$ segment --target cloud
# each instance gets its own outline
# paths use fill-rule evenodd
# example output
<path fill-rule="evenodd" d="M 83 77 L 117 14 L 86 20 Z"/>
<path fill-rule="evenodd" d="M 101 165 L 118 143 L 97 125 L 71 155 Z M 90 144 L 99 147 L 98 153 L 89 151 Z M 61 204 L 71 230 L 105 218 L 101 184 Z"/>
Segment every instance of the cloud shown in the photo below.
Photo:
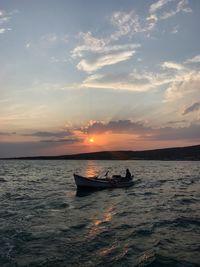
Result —
<path fill-rule="evenodd" d="M 131 37 L 133 35 L 137 33 L 143 33 L 152 31 L 160 20 L 164 20 L 176 15 L 176 14 L 180 12 L 189 13 L 193 11 L 189 6 L 188 0 L 160 0 L 150 5 L 149 9 L 149 13 L 146 18 L 143 18 L 137 14 L 134 10 L 127 12 L 117 11 L 112 14 L 111 19 L 111 24 L 116 28 L 117 28 L 115 32 L 111 35 L 111 40 L 117 40 L 123 36 L 127 36 Z M 173 33 L 177 33 L 177 28 L 174 28 Z M 167 11 L 166 9 L 167 6 Z"/>
<path fill-rule="evenodd" d="M 84 59 L 79 62 L 77 66 L 78 69 L 89 73 L 93 72 L 106 66 L 112 65 L 120 62 L 125 61 L 131 58 L 135 52 L 136 51 L 126 51 L 122 52 L 116 53 L 104 55 L 100 57 L 98 57 L 95 61 L 91 61 L 87 60 Z"/>
<path fill-rule="evenodd" d="M 171 76 L 169 76 L 164 73 L 155 73 L 143 71 L 144 72 L 138 72 L 135 70 L 129 74 L 127 74 L 123 73 L 123 75 L 117 74 L 116 75 L 112 74 L 100 75 L 98 74 L 92 75 L 87 78 L 82 82 L 81 86 L 85 88 L 100 88 L 105 89 L 124 90 L 128 90 L 137 92 L 141 92 L 148 91 L 157 87 L 161 85 L 164 85 L 169 83 L 173 80 Z"/>
<path fill-rule="evenodd" d="M 0 24 L 4 24 L 4 23 L 9 21 L 11 17 L 11 15 L 10 17 L 11 13 L 9 13 L 4 10 L 0 10 Z"/>
<path fill-rule="evenodd" d="M 193 99 L 195 97 L 200 97 L 199 91 L 200 83 L 200 72 L 198 71 L 186 69 L 184 72 L 179 73 L 173 77 L 172 81 L 166 91 L 165 96 L 165 100 L 167 101 L 171 101 L 179 99 L 186 96 L 192 95 Z"/>
<path fill-rule="evenodd" d="M 185 62 L 186 64 L 189 63 L 200 63 L 200 55 L 197 55 L 192 58 L 186 60 Z"/>
<path fill-rule="evenodd" d="M 138 83 L 130 79 L 129 75 L 128 74 L 127 78 L 122 76 L 120 81 L 118 81 L 117 77 L 115 81 L 115 76 L 111 75 L 91 75 L 84 81 L 83 82 L 81 86 L 87 88 L 99 88 L 106 89 L 123 90 L 127 90 L 140 92 L 149 90 L 151 86 L 152 85 L 148 84 L 144 81 L 144 83 L 138 81 Z"/>
<path fill-rule="evenodd" d="M 7 27 L 8 22 L 11 20 L 12 15 L 16 13 L 17 12 L 16 10 L 9 12 L 8 12 L 4 10 L 0 10 L 0 25 L 2 25 L 2 27 L 0 27 L 0 34 L 4 34 L 5 32 L 13 30 L 9 27 Z"/>
<path fill-rule="evenodd" d="M 117 40 L 121 38 L 122 36 L 126 36 L 130 37 L 137 33 L 142 33 L 148 32 L 153 30 L 156 25 L 157 20 L 156 16 L 152 14 L 145 18 L 140 17 L 140 16 L 133 10 L 129 12 L 124 12 L 118 11 L 113 13 L 111 17 L 111 23 L 116 29 L 116 31 L 111 35 L 111 39 L 113 40 Z"/>
<path fill-rule="evenodd" d="M 151 13 L 155 13 L 159 10 L 163 8 L 163 6 L 170 2 L 174 1 L 172 0 L 160 0 L 150 5 L 149 12 Z"/>
<path fill-rule="evenodd" d="M 191 124 L 186 127 L 170 127 L 154 128 L 150 126 L 146 126 L 144 122 L 140 122 L 128 120 L 119 120 L 117 121 L 110 121 L 106 123 L 104 122 L 92 122 L 87 126 L 82 128 L 82 132 L 90 134 L 103 134 L 109 132 L 115 134 L 133 134 L 133 139 L 137 138 L 139 140 L 152 140 L 156 141 L 167 140 L 200 140 L 200 124 Z"/>
<path fill-rule="evenodd" d="M 174 62 L 164 62 L 162 65 L 163 68 L 166 68 L 178 70 L 181 70 L 185 67 L 180 64 L 178 64 Z"/>
<path fill-rule="evenodd" d="M 38 131 L 40 132 L 36 132 L 28 134 L 23 134 L 24 136 L 28 136 L 43 137 L 64 137 L 73 135 L 74 134 L 70 131 L 53 132 L 43 131 Z"/>
<path fill-rule="evenodd" d="M 83 58 L 77 65 L 77 69 L 88 72 L 92 72 L 97 70 L 107 65 L 111 65 L 129 59 L 132 54 L 129 53 L 136 53 L 135 49 L 141 45 L 135 44 L 122 44 L 118 45 L 111 43 L 118 41 L 122 37 L 126 36 L 130 38 L 137 33 L 148 33 L 154 29 L 157 24 L 159 20 L 167 18 L 176 14 L 180 12 L 191 12 L 188 1 L 186 0 L 159 0 L 151 5 L 149 9 L 149 14 L 145 17 L 140 17 L 133 9 L 129 12 L 119 11 L 113 12 L 110 19 L 110 23 L 114 26 L 114 30 L 109 37 L 105 38 L 100 38 L 94 37 L 90 31 L 86 32 L 87 33 L 81 32 L 78 35 L 80 41 L 82 42 L 74 48 L 71 52 L 72 58 Z M 114 52 L 119 53 L 125 53 L 125 59 L 116 59 L 116 63 L 113 58 Z M 166 12 L 162 10 L 168 4 L 173 4 L 172 9 Z M 171 32 L 176 33 L 178 29 L 177 25 Z M 94 61 L 94 55 L 99 56 Z M 55 35 L 50 39 L 56 40 Z M 162 14 L 156 14 L 159 12 Z"/>
<path fill-rule="evenodd" d="M 15 135 L 17 133 L 15 132 L 0 132 L 0 136 L 6 136 Z"/>
<path fill-rule="evenodd" d="M 3 34 L 7 31 L 11 31 L 13 29 L 9 28 L 0 28 L 0 34 Z"/>
<path fill-rule="evenodd" d="M 5 33 L 6 29 L 4 28 L 0 28 L 0 34 L 1 34 Z"/>
<path fill-rule="evenodd" d="M 100 134 L 108 132 L 117 133 L 147 133 L 149 132 L 149 128 L 144 126 L 143 123 L 139 122 L 134 122 L 130 120 L 120 120 L 116 121 L 111 121 L 107 123 L 99 122 L 93 122 L 91 123 L 87 126 L 83 128 L 82 129 L 83 132 L 90 134 Z"/>
<path fill-rule="evenodd" d="M 199 89 L 200 83 L 200 71 L 193 68 L 189 68 L 183 63 L 179 63 L 168 61 L 161 63 L 161 68 L 155 72 L 145 71 L 140 71 L 134 70 L 130 73 L 120 73 L 112 74 L 114 73 L 100 74 L 93 74 L 87 77 L 80 85 L 83 88 L 99 88 L 103 89 L 124 90 L 129 90 L 135 92 L 143 92 L 156 89 L 162 86 L 165 90 L 164 101 L 172 101 L 178 99 L 185 96 L 194 94 L 196 97 L 200 97 L 200 93 Z M 98 68 L 94 65 L 94 67 L 87 66 L 88 68 L 88 72 Z"/>
<path fill-rule="evenodd" d="M 62 143 L 62 142 L 70 144 L 78 143 L 83 142 L 83 139 L 77 138 L 74 138 L 70 139 L 54 139 L 40 140 L 40 142 L 51 143 Z"/>
<path fill-rule="evenodd" d="M 164 20 L 174 16 L 179 13 L 181 12 L 186 13 L 191 13 L 192 11 L 192 9 L 190 8 L 188 0 L 177 0 L 179 1 L 173 0 L 159 0 L 151 5 L 149 9 L 149 12 L 152 16 L 152 14 L 159 20 Z M 166 5 L 167 7 L 167 12 L 166 9 Z"/>
<path fill-rule="evenodd" d="M 176 127 L 178 128 L 167 127 L 158 129 L 150 138 L 152 140 L 189 140 L 194 141 L 192 140 L 200 141 L 200 125 L 198 124 L 192 124 L 187 127 Z"/>
<path fill-rule="evenodd" d="M 82 58 L 77 65 L 77 69 L 83 71 L 90 73 L 100 69 L 106 66 L 113 65 L 126 60 L 130 59 L 136 52 L 136 48 L 140 47 L 140 44 L 133 44 L 135 43 L 127 44 L 111 44 L 111 39 L 97 38 L 93 36 L 91 32 L 84 33 L 82 32 L 78 35 L 81 41 L 81 44 L 75 47 L 71 52 L 72 58 Z"/>
<path fill-rule="evenodd" d="M 79 57 L 83 57 L 84 53 L 88 51 L 97 53 L 99 52 L 103 52 L 108 41 L 104 40 L 105 39 L 100 39 L 93 37 L 91 32 L 85 32 L 87 33 L 81 32 L 80 32 L 78 36 L 84 44 L 79 45 L 72 50 L 71 53 L 73 58 Z"/>
<path fill-rule="evenodd" d="M 132 44 L 134 43 L 128 44 L 124 44 L 116 45 L 110 44 L 111 40 L 107 39 L 93 37 L 91 32 L 84 33 L 82 32 L 78 35 L 81 40 L 82 44 L 75 47 L 71 52 L 73 58 L 82 57 L 84 57 L 87 52 L 89 52 L 95 54 L 103 54 L 113 52 L 117 52 L 131 50 L 135 49 L 141 46 L 139 45 L 141 44 Z"/>
<path fill-rule="evenodd" d="M 185 120 L 177 120 L 173 121 L 169 121 L 168 124 L 182 124 L 188 122 Z"/>
<path fill-rule="evenodd" d="M 138 15 L 134 12 L 136 11 L 132 11 L 129 13 L 123 12 L 117 11 L 119 12 L 114 12 L 111 17 L 111 23 L 118 29 L 111 35 L 111 39 L 117 40 L 122 36 L 139 32 L 143 31 L 142 30 L 140 23 L 140 19 Z"/>
<path fill-rule="evenodd" d="M 200 102 L 195 102 L 195 103 L 185 109 L 182 114 L 185 115 L 187 115 L 189 113 L 200 110 Z"/>

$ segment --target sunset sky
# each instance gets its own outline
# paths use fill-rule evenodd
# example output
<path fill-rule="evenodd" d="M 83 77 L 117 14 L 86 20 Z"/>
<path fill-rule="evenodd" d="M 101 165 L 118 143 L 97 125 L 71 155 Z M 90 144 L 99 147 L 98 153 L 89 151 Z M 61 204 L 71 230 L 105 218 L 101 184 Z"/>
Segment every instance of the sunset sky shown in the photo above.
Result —
<path fill-rule="evenodd" d="M 194 0 L 77 0 L 0 0 L 0 7 L 0 157 L 43 155 L 55 155 L 107 150 L 140 150 L 156 148 L 193 145 L 200 143 L 200 0 Z"/>

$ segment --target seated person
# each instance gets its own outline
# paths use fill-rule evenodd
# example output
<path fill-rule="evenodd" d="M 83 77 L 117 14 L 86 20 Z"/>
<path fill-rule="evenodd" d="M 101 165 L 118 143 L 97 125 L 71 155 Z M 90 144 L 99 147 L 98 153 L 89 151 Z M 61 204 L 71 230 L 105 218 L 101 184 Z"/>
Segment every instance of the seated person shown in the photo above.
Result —
<path fill-rule="evenodd" d="M 125 179 L 127 180 L 131 180 L 132 178 L 131 174 L 129 170 L 130 169 L 126 169 L 126 174 Z"/>

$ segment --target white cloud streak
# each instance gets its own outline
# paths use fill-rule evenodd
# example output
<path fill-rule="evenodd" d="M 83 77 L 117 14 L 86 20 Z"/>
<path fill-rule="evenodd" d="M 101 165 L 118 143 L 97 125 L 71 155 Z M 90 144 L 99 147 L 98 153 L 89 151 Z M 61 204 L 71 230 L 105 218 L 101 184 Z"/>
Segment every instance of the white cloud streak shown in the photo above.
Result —
<path fill-rule="evenodd" d="M 185 61 L 186 65 L 188 63 L 200 63 L 200 55 L 198 55 Z"/>
<path fill-rule="evenodd" d="M 192 9 L 190 8 L 188 0 L 159 0 L 151 5 L 149 9 L 149 13 L 154 16 L 158 19 L 164 20 L 174 16 L 179 13 L 181 12 L 186 13 L 191 13 L 192 11 Z M 166 6 L 168 7 L 167 10 L 168 11 L 164 10 L 166 7 Z"/>
<path fill-rule="evenodd" d="M 136 52 L 136 48 L 140 47 L 140 44 L 117 44 L 111 45 L 111 40 L 105 39 L 99 39 L 92 36 L 91 32 L 84 33 L 80 32 L 79 37 L 81 38 L 82 44 L 74 48 L 71 53 L 73 58 L 82 58 L 77 65 L 77 69 L 86 72 L 91 73 L 104 67 L 116 64 L 120 62 L 125 61 L 131 58 Z"/>
<path fill-rule="evenodd" d="M 5 33 L 6 29 L 4 28 L 0 28 L 0 34 L 1 34 Z"/>
<path fill-rule="evenodd" d="M 0 30 L 0 34 L 4 34 L 5 32 L 13 30 L 9 27 L 7 27 L 7 24 L 10 20 L 13 14 L 17 12 L 15 11 L 7 12 L 4 10 L 0 10 L 0 26 L 1 24 Z"/>
<path fill-rule="evenodd" d="M 91 75 L 82 82 L 81 87 L 86 88 L 97 88 L 119 90 L 129 90 L 135 92 L 143 92 L 160 88 L 160 86 L 164 86 L 166 91 L 165 90 L 164 100 L 165 102 L 174 101 L 184 97 L 190 96 L 190 98 L 195 97 L 200 97 L 200 93 L 199 89 L 200 85 L 200 71 L 185 66 L 184 63 L 181 64 L 173 62 L 164 62 L 161 65 L 162 68 L 157 73 L 144 71 L 142 72 L 134 71 L 126 75 L 125 74 L 121 75 L 106 74 L 102 75 L 97 74 Z"/>
<path fill-rule="evenodd" d="M 162 65 L 163 68 L 166 69 L 168 69 L 181 70 L 185 67 L 183 65 L 173 62 L 164 62 Z"/>
<path fill-rule="evenodd" d="M 84 57 L 85 53 L 88 52 L 92 53 L 99 54 L 107 53 L 116 51 L 125 51 L 135 49 L 141 46 L 139 45 L 141 44 L 132 44 L 134 43 L 128 44 L 112 45 L 110 44 L 110 40 L 106 39 L 98 38 L 93 37 L 91 32 L 84 33 L 82 32 L 80 33 L 79 34 L 79 38 L 80 37 L 83 43 L 84 44 L 79 45 L 73 49 L 71 53 L 73 58 L 82 57 Z"/>
<path fill-rule="evenodd" d="M 79 62 L 77 66 L 78 69 L 89 73 L 93 72 L 106 66 L 112 65 L 120 62 L 125 61 L 131 58 L 135 52 L 136 51 L 123 51 L 125 52 L 121 52 L 112 54 L 104 55 L 98 58 L 94 61 L 89 61 L 84 59 Z"/>

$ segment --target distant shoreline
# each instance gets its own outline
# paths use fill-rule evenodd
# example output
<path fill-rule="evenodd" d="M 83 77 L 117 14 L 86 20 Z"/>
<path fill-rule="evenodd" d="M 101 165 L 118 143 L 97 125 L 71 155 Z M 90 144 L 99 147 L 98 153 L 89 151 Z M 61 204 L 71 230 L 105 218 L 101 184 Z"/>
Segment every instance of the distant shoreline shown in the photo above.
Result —
<path fill-rule="evenodd" d="M 70 155 L 50 156 L 40 156 L 20 157 L 0 158 L 0 160 L 159 160 L 166 161 L 170 160 L 183 161 L 200 161 L 200 145 L 193 146 L 168 148 L 138 151 L 104 151 L 88 153 L 74 154 Z"/>

